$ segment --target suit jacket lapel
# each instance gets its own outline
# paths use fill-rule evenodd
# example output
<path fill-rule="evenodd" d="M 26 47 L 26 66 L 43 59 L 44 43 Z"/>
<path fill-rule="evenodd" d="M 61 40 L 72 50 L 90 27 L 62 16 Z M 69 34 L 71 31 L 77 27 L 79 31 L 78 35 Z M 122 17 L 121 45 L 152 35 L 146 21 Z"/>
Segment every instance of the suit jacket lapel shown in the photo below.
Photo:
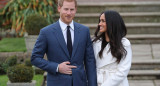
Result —
<path fill-rule="evenodd" d="M 80 26 L 76 23 L 74 21 L 74 40 L 72 52 L 72 55 L 71 60 L 74 56 L 79 42 L 79 38 L 80 36 L 79 37 L 80 32 L 80 28 L 79 30 Z"/>
<path fill-rule="evenodd" d="M 65 42 L 64 37 L 63 35 L 58 21 L 57 21 L 54 26 L 53 32 L 57 35 L 55 35 L 60 45 L 66 54 L 69 59 L 70 59 L 70 55 L 69 55 L 67 47 Z"/>

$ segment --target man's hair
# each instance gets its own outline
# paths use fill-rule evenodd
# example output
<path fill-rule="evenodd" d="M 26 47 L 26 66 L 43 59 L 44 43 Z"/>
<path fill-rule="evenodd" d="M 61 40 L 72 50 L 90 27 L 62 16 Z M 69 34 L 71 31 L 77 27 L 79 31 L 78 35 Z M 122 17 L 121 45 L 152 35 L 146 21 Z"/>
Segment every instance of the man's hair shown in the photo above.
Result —
<path fill-rule="evenodd" d="M 63 6 L 63 2 L 65 1 L 70 2 L 74 1 L 75 3 L 75 7 L 77 7 L 77 1 L 76 0 L 58 0 L 58 6 L 62 7 Z"/>

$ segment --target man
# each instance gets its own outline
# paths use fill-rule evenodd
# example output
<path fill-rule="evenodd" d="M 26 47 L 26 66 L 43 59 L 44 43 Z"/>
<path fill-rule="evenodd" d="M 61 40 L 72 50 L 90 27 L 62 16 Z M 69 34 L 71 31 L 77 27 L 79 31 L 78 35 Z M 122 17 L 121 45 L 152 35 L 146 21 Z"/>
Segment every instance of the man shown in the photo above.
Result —
<path fill-rule="evenodd" d="M 46 27 L 41 30 L 38 38 L 34 48 L 32 54 L 31 60 L 32 64 L 48 72 L 47 77 L 47 86 L 97 86 L 96 68 L 94 54 L 91 41 L 88 27 L 84 26 L 73 21 L 77 8 L 77 4 L 76 0 L 58 0 L 58 11 L 60 14 L 60 18 L 57 22 Z M 44 59 L 43 59 L 45 52 L 47 55 L 48 61 Z"/>

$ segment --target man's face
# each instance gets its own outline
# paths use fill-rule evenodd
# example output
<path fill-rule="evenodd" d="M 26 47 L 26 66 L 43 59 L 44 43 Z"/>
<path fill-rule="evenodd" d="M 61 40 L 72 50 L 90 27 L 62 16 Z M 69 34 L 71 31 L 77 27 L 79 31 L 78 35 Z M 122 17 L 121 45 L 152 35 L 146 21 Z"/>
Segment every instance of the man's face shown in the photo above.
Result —
<path fill-rule="evenodd" d="M 76 9 L 74 1 L 70 2 L 65 1 L 64 0 L 63 5 L 62 7 L 58 6 L 58 12 L 60 13 L 60 17 L 61 21 L 62 21 L 67 24 L 70 24 L 72 20 L 73 20 L 77 9 Z"/>

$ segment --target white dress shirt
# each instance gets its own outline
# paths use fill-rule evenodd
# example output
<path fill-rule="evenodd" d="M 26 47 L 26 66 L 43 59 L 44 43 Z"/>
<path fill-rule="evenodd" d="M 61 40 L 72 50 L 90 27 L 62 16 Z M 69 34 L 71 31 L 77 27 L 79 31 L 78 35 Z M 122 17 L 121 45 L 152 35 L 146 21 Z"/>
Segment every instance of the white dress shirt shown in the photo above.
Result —
<path fill-rule="evenodd" d="M 74 28 L 73 19 L 72 22 L 68 25 L 66 24 L 59 19 L 59 23 L 64 37 L 64 39 L 66 43 L 67 46 L 67 26 L 70 26 L 71 37 L 72 41 L 72 45 L 73 47 L 74 39 Z M 58 68 L 59 66 L 58 64 L 56 72 L 57 71 L 58 73 Z"/>
<path fill-rule="evenodd" d="M 66 43 L 67 45 L 67 26 L 70 26 L 71 37 L 72 41 L 72 45 L 73 47 L 74 37 L 74 30 L 73 19 L 72 22 L 68 25 L 66 24 L 59 19 L 59 23 L 64 37 Z"/>

